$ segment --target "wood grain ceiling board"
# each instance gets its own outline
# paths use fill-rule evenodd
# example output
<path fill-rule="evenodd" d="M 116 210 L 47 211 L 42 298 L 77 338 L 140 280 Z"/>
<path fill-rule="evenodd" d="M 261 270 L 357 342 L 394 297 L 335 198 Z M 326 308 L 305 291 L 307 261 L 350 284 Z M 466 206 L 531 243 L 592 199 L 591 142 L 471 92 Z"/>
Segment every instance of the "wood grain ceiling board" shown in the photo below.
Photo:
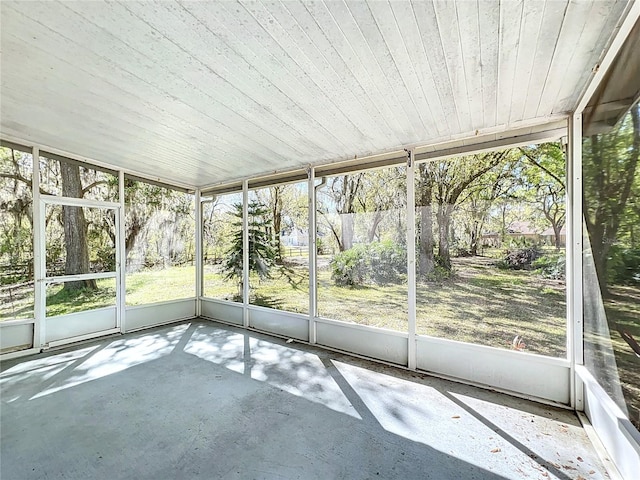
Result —
<path fill-rule="evenodd" d="M 409 146 L 438 144 L 488 132 L 502 132 L 555 120 L 572 111 L 629 5 L 623 0 L 443 1 L 240 1 L 234 2 L 0 1 L 1 38 L 0 135 L 45 146 L 160 179 L 198 187 L 393 151 Z"/>

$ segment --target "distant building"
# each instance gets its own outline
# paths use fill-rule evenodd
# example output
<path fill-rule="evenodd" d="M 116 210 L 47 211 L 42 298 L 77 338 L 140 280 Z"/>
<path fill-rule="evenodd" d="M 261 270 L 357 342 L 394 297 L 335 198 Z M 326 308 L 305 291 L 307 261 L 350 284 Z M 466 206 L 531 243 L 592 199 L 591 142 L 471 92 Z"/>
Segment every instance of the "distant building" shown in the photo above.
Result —
<path fill-rule="evenodd" d="M 541 233 L 541 235 L 545 244 L 555 245 L 555 236 L 553 228 L 548 228 Z M 560 240 L 559 244 L 561 248 L 566 246 L 566 230 L 564 226 L 560 229 Z"/>
<path fill-rule="evenodd" d="M 290 246 L 297 247 L 308 246 L 309 234 L 307 230 L 303 230 L 298 228 L 294 228 L 290 230 L 283 231 L 280 238 L 280 242 L 282 246 Z"/>
<path fill-rule="evenodd" d="M 507 226 L 504 234 L 505 240 L 523 240 L 531 243 L 538 244 L 555 245 L 555 240 L 553 228 L 549 228 L 543 231 L 535 227 L 531 222 L 525 221 L 514 221 Z M 492 232 L 487 232 L 482 235 L 482 244 L 489 247 L 494 247 L 498 248 L 502 247 L 502 233 L 494 231 Z M 564 226 L 561 231 L 560 240 L 560 245 L 565 247 L 566 241 L 566 232 Z"/>

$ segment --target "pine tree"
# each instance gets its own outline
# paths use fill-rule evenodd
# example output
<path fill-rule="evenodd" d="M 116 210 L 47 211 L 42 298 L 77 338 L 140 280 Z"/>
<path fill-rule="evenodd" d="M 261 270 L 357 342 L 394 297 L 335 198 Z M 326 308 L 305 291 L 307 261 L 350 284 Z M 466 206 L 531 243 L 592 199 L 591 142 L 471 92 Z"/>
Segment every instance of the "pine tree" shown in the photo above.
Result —
<path fill-rule="evenodd" d="M 271 241 L 272 222 L 267 207 L 252 199 L 248 206 L 249 254 L 249 271 L 257 273 L 261 280 L 271 278 L 271 271 L 276 266 L 277 252 Z M 235 231 L 232 244 L 226 253 L 227 258 L 223 264 L 225 279 L 238 281 L 239 295 L 242 289 L 243 255 L 242 204 L 235 204 L 233 214 L 236 218 L 233 225 Z"/>

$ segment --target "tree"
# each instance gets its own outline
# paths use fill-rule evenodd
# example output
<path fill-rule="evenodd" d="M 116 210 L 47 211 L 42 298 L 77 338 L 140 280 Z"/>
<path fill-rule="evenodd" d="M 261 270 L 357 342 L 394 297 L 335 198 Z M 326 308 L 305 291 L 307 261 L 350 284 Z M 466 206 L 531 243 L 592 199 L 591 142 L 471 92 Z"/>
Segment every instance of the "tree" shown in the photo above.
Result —
<path fill-rule="evenodd" d="M 348 175 L 334 177 L 329 180 L 328 187 L 332 201 L 335 206 L 335 210 L 340 216 L 340 230 L 325 217 L 340 251 L 345 251 L 353 247 L 354 225 L 353 213 L 355 213 L 356 201 L 356 197 L 361 185 L 364 173 L 357 173 Z M 321 210 L 320 214 L 326 213 Z"/>
<path fill-rule="evenodd" d="M 32 168 L 30 155 L 3 147 L 0 151 L 0 230 L 1 234 L 0 247 L 0 258 L 5 257 L 7 265 L 18 266 L 32 263 L 32 210 L 31 181 L 28 177 Z"/>
<path fill-rule="evenodd" d="M 231 211 L 235 211 L 234 204 L 241 200 L 241 195 L 232 193 L 225 195 L 216 195 L 209 201 L 203 202 L 203 254 L 205 263 L 217 264 L 222 262 L 233 241 L 235 229 L 233 222 L 228 219 L 233 216 L 228 214 Z"/>
<path fill-rule="evenodd" d="M 632 192 L 640 155 L 640 105 L 636 104 L 609 132 L 591 135 L 583 140 L 583 180 L 584 184 L 583 205 L 584 217 L 591 244 L 595 266 L 602 296 L 609 296 L 607 284 L 607 264 L 611 246 L 618 241 L 618 232 L 624 219 L 624 213 Z"/>
<path fill-rule="evenodd" d="M 406 168 L 401 166 L 378 169 L 363 173 L 360 186 L 356 196 L 356 204 L 354 209 L 356 213 L 370 213 L 365 218 L 365 224 L 366 234 L 361 237 L 369 243 L 382 240 L 383 231 L 387 225 L 394 231 L 393 240 L 399 244 L 404 244 L 406 240 L 400 216 L 398 220 L 398 225 L 388 225 L 387 220 L 392 216 L 392 212 L 406 208 Z"/>
<path fill-rule="evenodd" d="M 89 272 L 89 251 L 87 241 L 87 224 L 82 207 L 64 205 L 62 209 L 66 256 L 65 261 L 65 275 L 82 274 Z M 60 168 L 62 184 L 62 193 L 64 197 L 81 198 L 84 194 L 80 177 L 80 167 L 66 162 L 60 162 Z M 65 282 L 64 289 L 72 291 L 85 288 L 94 290 L 98 287 L 95 279 L 84 280 Z"/>
<path fill-rule="evenodd" d="M 551 225 L 554 233 L 554 240 L 556 251 L 561 248 L 561 231 L 565 223 L 566 215 L 564 197 L 565 199 L 565 183 L 563 179 L 565 174 L 565 162 L 564 153 L 560 144 L 556 142 L 518 148 L 529 165 L 529 169 L 524 167 L 521 178 L 529 185 L 528 192 L 533 192 L 532 199 L 537 208 Z"/>
<path fill-rule="evenodd" d="M 249 272 L 255 272 L 261 280 L 271 278 L 271 271 L 276 265 L 277 253 L 271 241 L 270 229 L 272 225 L 269 209 L 254 199 L 248 204 Z M 232 214 L 236 219 L 233 224 L 235 228 L 232 244 L 226 254 L 226 260 L 223 264 L 224 279 L 238 281 L 239 295 L 241 295 L 243 284 L 243 231 L 242 227 L 243 211 L 242 204 L 234 204 L 234 210 Z"/>
<path fill-rule="evenodd" d="M 418 275 L 423 279 L 434 270 L 435 265 L 434 252 L 435 242 L 433 232 L 433 210 L 432 206 L 434 181 L 433 163 L 427 162 L 418 165 L 416 187 L 416 205 L 420 213 L 420 222 L 418 227 L 419 235 L 419 246 L 418 250 L 419 262 Z"/>
<path fill-rule="evenodd" d="M 127 206 L 125 222 L 125 245 L 128 271 L 135 271 L 142 268 L 157 267 L 165 268 L 171 265 L 184 264 L 194 259 L 195 239 L 194 197 L 189 194 L 149 183 L 125 179 L 125 202 Z"/>
<path fill-rule="evenodd" d="M 271 205 L 271 212 L 273 228 L 272 229 L 272 241 L 275 249 L 277 261 L 282 261 L 282 251 L 280 239 L 282 229 L 283 207 L 283 193 L 287 186 L 276 186 L 274 187 L 270 187 L 270 196 L 272 200 Z"/>
<path fill-rule="evenodd" d="M 453 211 L 465 189 L 476 180 L 499 164 L 511 153 L 510 149 L 497 152 L 493 152 L 458 158 L 454 161 L 441 161 L 436 163 L 433 168 L 433 191 L 437 206 L 436 219 L 437 217 L 439 239 L 438 248 L 438 264 L 447 270 L 451 271 L 450 237 Z"/>
<path fill-rule="evenodd" d="M 515 162 L 507 158 L 508 161 L 503 162 L 471 183 L 461 196 L 459 200 L 459 212 L 469 243 L 468 251 L 470 255 L 474 256 L 478 255 L 478 250 L 486 223 L 490 212 L 498 199 L 513 199 L 516 182 L 514 176 Z"/>
<path fill-rule="evenodd" d="M 279 185 L 255 191 L 258 201 L 268 209 L 270 216 L 272 228 L 270 230 L 271 241 L 275 249 L 277 262 L 282 262 L 282 248 L 280 239 L 283 228 L 283 220 L 286 214 L 287 207 L 286 202 L 291 199 L 289 194 L 292 187 L 291 185 Z"/>
<path fill-rule="evenodd" d="M 89 273 L 89 251 L 87 235 L 88 224 L 82 207 L 64 206 L 62 210 L 61 222 L 63 230 L 65 250 L 65 267 L 64 274 L 69 275 Z M 54 186 L 52 190 L 40 187 L 41 193 L 51 194 L 57 191 L 66 197 L 81 198 L 90 190 L 107 182 L 103 180 L 95 180 L 87 182 L 87 186 L 83 187 L 80 166 L 74 163 L 56 160 L 43 163 L 43 178 L 49 181 L 48 187 Z M 32 188 L 32 181 L 20 171 L 19 161 L 12 149 L 13 172 L 2 171 L 1 177 L 6 179 L 10 178 L 17 182 L 22 182 L 27 188 Z M 96 280 L 84 280 L 80 281 L 65 282 L 64 290 L 75 290 L 84 288 L 97 289 Z M 52 168 L 51 163 L 56 165 L 60 168 L 50 175 L 46 170 Z M 14 190 L 18 192 L 17 183 Z M 48 218 L 46 224 L 49 225 Z"/>
<path fill-rule="evenodd" d="M 31 176 L 32 166 L 31 155 L 0 146 L 0 282 L 3 307 L 8 316 L 18 318 L 32 315 L 29 311 L 19 308 L 19 302 L 14 302 L 30 285 L 33 280 L 33 240 Z M 8 301 L 7 305 L 3 304 Z"/>

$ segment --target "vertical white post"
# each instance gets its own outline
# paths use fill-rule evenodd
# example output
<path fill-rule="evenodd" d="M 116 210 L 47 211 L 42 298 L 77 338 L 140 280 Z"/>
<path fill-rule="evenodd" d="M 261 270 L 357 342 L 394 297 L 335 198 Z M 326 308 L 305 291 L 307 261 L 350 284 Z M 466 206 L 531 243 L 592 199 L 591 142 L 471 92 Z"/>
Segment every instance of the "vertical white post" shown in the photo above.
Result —
<path fill-rule="evenodd" d="M 33 226 L 34 292 L 34 315 L 35 319 L 33 348 L 41 348 L 45 347 L 46 341 L 46 286 L 44 279 L 46 275 L 45 254 L 45 217 L 44 206 L 41 202 L 40 193 L 40 178 L 41 176 L 39 158 L 39 147 L 33 147 L 32 152 L 33 167 L 32 186 L 33 210 L 32 216 Z"/>
<path fill-rule="evenodd" d="M 316 206 L 315 171 L 314 167 L 308 168 L 308 223 L 309 239 L 308 243 L 309 249 L 309 343 L 314 344 L 317 342 L 316 329 L 317 305 L 317 248 L 316 241 L 317 237 L 316 220 Z"/>
<path fill-rule="evenodd" d="M 417 292 L 416 279 L 416 260 L 415 237 L 415 164 L 413 150 L 409 150 L 406 172 L 406 191 L 407 195 L 406 208 L 406 217 L 407 227 L 406 231 L 407 261 L 408 301 L 408 360 L 407 365 L 409 369 L 417 369 L 416 338 L 416 296 Z"/>
<path fill-rule="evenodd" d="M 249 288 L 249 231 L 248 204 L 248 180 L 243 180 L 243 216 L 242 220 L 243 242 L 243 272 L 242 276 L 243 280 L 243 325 L 246 329 L 249 325 L 249 313 L 248 309 L 250 292 Z"/>
<path fill-rule="evenodd" d="M 116 228 L 116 237 L 118 244 L 116 251 L 116 263 L 117 273 L 116 283 L 117 289 L 116 294 L 117 310 L 117 326 L 123 334 L 126 332 L 126 284 L 126 249 L 125 204 L 125 185 L 124 170 L 118 170 L 118 195 L 119 207 L 117 211 Z"/>
<path fill-rule="evenodd" d="M 203 240 L 202 229 L 202 212 L 201 193 L 200 189 L 196 189 L 195 194 L 195 258 L 195 268 L 196 272 L 195 279 L 195 293 L 196 297 L 195 314 L 198 318 L 201 314 L 201 300 L 203 288 L 203 265 L 202 244 Z"/>
<path fill-rule="evenodd" d="M 577 114 L 570 117 L 568 127 L 567 184 L 567 249 L 566 254 L 567 264 L 566 268 L 567 284 L 567 352 L 570 362 L 570 406 L 580 411 L 584 410 L 582 383 L 576 373 L 576 365 L 584 364 L 583 345 L 583 316 L 582 291 L 583 287 L 582 268 L 582 256 L 583 252 L 582 237 L 582 114 Z"/>

